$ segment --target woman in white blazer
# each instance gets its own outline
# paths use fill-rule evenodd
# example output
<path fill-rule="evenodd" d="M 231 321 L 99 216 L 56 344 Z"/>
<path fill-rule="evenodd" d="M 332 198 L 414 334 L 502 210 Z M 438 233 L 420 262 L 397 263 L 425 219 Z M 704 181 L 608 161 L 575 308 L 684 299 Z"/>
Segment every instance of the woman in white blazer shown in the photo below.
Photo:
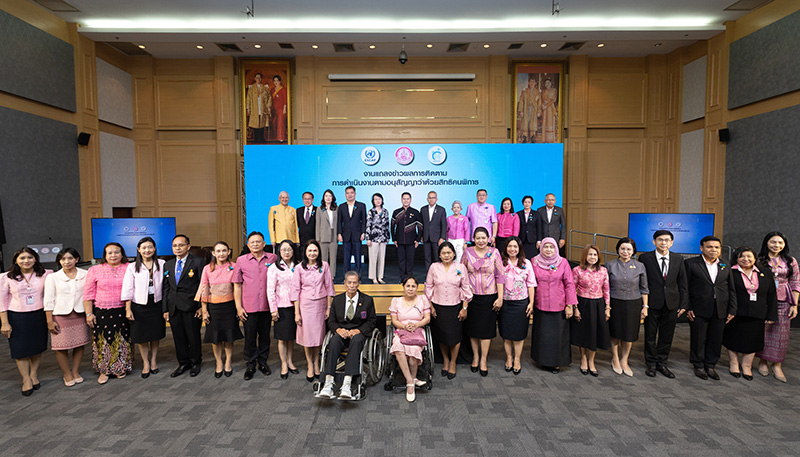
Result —
<path fill-rule="evenodd" d="M 332 278 L 335 278 L 336 273 L 337 255 L 338 245 L 337 230 L 338 224 L 336 199 L 331 189 L 327 189 L 323 194 L 322 201 L 318 208 L 316 223 L 316 239 L 320 244 L 321 249 L 320 256 L 320 260 L 327 262 L 329 266 Z M 301 246 L 301 252 L 305 252 L 305 246 Z"/>
<path fill-rule="evenodd" d="M 61 264 L 61 269 L 45 278 L 44 299 L 44 306 L 48 328 L 51 334 L 51 348 L 56 352 L 57 362 L 63 373 L 64 384 L 69 388 L 83 381 L 79 369 L 84 351 L 84 346 L 91 342 L 91 333 L 87 325 L 83 300 L 83 295 L 87 271 L 76 267 L 82 257 L 76 250 L 70 247 L 60 251 L 56 257 L 56 263 Z M 73 350 L 71 368 L 70 366 L 69 349 Z"/>
<path fill-rule="evenodd" d="M 155 242 L 151 237 L 144 237 L 137 243 L 137 256 L 135 262 L 129 264 L 124 277 L 121 298 L 126 304 L 126 316 L 131 322 L 131 339 L 139 348 L 143 363 L 142 378 L 148 378 L 151 374 L 157 374 L 159 370 L 157 364 L 157 354 L 160 340 L 165 337 L 165 322 L 162 311 L 162 287 L 164 275 L 164 260 L 158 259 Z"/>

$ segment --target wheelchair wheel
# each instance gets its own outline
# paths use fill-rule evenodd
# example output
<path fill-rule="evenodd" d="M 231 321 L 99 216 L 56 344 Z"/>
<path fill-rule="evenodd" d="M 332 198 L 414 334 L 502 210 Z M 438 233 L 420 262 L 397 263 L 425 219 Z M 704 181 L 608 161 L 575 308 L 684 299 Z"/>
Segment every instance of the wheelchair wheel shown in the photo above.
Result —
<path fill-rule="evenodd" d="M 371 386 L 377 384 L 382 379 L 385 368 L 385 342 L 382 334 L 378 329 L 374 329 L 368 341 L 365 350 L 366 363 L 363 368 L 366 383 Z"/>

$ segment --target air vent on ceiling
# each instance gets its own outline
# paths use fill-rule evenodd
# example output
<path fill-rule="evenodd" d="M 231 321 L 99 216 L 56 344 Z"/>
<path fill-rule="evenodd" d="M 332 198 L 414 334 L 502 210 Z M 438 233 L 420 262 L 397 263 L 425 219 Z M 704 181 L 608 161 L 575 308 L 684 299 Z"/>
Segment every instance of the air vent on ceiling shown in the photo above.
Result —
<path fill-rule="evenodd" d="M 469 43 L 450 43 L 447 52 L 466 52 L 469 46 Z"/>
<path fill-rule="evenodd" d="M 355 52 L 354 44 L 350 43 L 333 43 L 333 45 L 335 52 Z"/>
<path fill-rule="evenodd" d="M 39 4 L 44 7 L 53 12 L 80 12 L 80 10 L 69 4 L 63 1 L 59 0 L 34 0 Z"/>
<path fill-rule="evenodd" d="M 242 50 L 237 44 L 233 43 L 215 43 L 218 48 L 224 52 L 239 53 L 243 52 Z"/>
<path fill-rule="evenodd" d="M 567 42 L 559 48 L 559 51 L 576 51 L 578 50 L 586 44 L 586 42 Z"/>
<path fill-rule="evenodd" d="M 520 49 L 523 45 L 523 43 L 512 43 L 506 48 L 509 50 L 513 50 Z"/>
<path fill-rule="evenodd" d="M 740 0 L 723 9 L 726 11 L 751 11 L 756 9 L 772 1 L 773 0 Z"/>
<path fill-rule="evenodd" d="M 293 44 L 289 43 L 278 43 L 279 47 L 282 49 L 294 49 L 294 48 Z"/>
<path fill-rule="evenodd" d="M 145 50 L 140 48 L 136 44 L 129 42 L 104 42 L 125 54 L 131 56 L 150 56 L 151 54 Z"/>

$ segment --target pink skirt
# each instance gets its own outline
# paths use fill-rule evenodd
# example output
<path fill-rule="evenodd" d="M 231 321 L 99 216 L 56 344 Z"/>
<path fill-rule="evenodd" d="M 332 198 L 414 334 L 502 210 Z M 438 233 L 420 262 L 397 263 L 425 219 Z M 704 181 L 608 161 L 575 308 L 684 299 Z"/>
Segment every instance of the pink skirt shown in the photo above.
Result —
<path fill-rule="evenodd" d="M 67 315 L 54 315 L 53 318 L 60 328 L 60 333 L 56 335 L 51 334 L 51 348 L 54 350 L 65 350 L 72 349 L 83 346 L 91 342 L 91 337 L 89 328 L 86 322 L 84 313 L 78 313 L 74 311 Z"/>
<path fill-rule="evenodd" d="M 791 303 L 785 302 L 778 302 L 778 321 L 765 327 L 765 336 L 764 349 L 755 356 L 765 360 L 776 363 L 783 363 L 787 352 L 791 321 L 788 316 L 790 311 Z"/>
<path fill-rule="evenodd" d="M 299 302 L 299 310 L 303 325 L 297 326 L 296 339 L 297 344 L 304 347 L 316 347 L 321 346 L 325 336 L 326 330 L 325 313 L 327 309 L 327 297 L 323 297 L 319 299 L 309 299 L 301 296 Z"/>
<path fill-rule="evenodd" d="M 405 345 L 400 342 L 399 336 L 395 334 L 392 339 L 392 344 L 389 352 L 393 354 L 399 352 L 403 352 L 406 356 L 415 358 L 422 364 L 422 351 L 423 347 L 414 345 Z"/>

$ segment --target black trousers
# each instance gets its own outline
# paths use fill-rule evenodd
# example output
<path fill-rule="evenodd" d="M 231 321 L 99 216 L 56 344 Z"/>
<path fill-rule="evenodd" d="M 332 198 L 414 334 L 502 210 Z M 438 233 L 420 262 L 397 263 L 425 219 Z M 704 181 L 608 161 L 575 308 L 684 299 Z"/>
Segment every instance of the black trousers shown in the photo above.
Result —
<path fill-rule="evenodd" d="M 532 260 L 537 254 L 538 256 L 539 251 L 536 246 L 536 241 L 532 242 L 523 242 L 523 250 L 525 254 L 525 259 Z"/>
<path fill-rule="evenodd" d="M 193 366 L 202 364 L 201 329 L 202 323 L 200 319 L 194 317 L 196 311 L 186 311 L 176 310 L 169 316 L 169 321 L 175 346 L 176 355 L 178 362 L 181 366 Z"/>
<path fill-rule="evenodd" d="M 649 308 L 648 316 L 644 319 L 644 332 L 645 340 L 644 349 L 645 361 L 648 366 L 666 366 L 671 348 L 677 319 L 677 310 L 671 310 L 665 305 L 658 309 Z"/>
<path fill-rule="evenodd" d="M 349 349 L 345 359 L 345 375 L 353 376 L 361 374 L 360 369 L 360 358 L 367 338 L 362 334 L 356 335 L 349 339 L 345 339 L 335 333 L 330 341 L 328 353 L 325 366 L 325 374 L 335 375 L 336 367 L 339 356 L 345 349 Z"/>
<path fill-rule="evenodd" d="M 355 241 L 343 241 L 343 253 L 344 257 L 343 262 L 345 272 L 352 270 L 356 271 L 360 277 L 361 271 L 361 257 L 362 245 L 360 240 Z M 355 267 L 351 262 L 351 255 L 354 255 L 355 259 Z"/>
<path fill-rule="evenodd" d="M 400 277 L 402 278 L 413 275 L 414 259 L 414 253 L 415 249 L 414 244 L 398 244 L 397 249 Z"/>
<path fill-rule="evenodd" d="M 427 241 L 423 243 L 424 248 L 425 264 L 426 272 L 430 268 L 430 264 L 438 260 L 438 239 L 435 241 Z"/>
<path fill-rule="evenodd" d="M 272 319 L 269 311 L 248 313 L 247 319 L 244 323 L 244 346 L 243 353 L 247 368 L 251 368 L 257 365 L 266 367 L 270 346 L 270 331 Z"/>
<path fill-rule="evenodd" d="M 720 358 L 725 321 L 716 316 L 716 310 L 711 318 L 695 316 L 694 322 L 690 322 L 690 329 L 691 333 L 690 342 L 690 363 L 696 368 L 714 368 Z"/>

